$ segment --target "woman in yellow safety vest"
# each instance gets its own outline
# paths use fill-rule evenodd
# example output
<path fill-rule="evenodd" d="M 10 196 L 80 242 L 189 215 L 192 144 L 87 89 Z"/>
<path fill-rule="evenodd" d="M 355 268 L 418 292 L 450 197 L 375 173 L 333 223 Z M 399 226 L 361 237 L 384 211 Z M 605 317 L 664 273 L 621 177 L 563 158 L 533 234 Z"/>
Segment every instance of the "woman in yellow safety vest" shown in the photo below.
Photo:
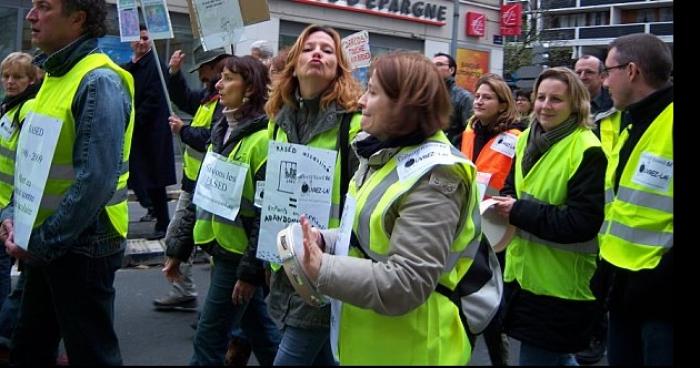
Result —
<path fill-rule="evenodd" d="M 312 149 L 324 149 L 338 152 L 334 169 L 328 227 L 337 227 L 340 218 L 341 200 L 345 194 L 348 177 L 357 166 L 357 161 L 349 148 L 349 143 L 360 130 L 360 115 L 357 108 L 357 102 L 361 92 L 359 85 L 352 75 L 349 59 L 343 51 L 339 34 L 331 28 L 318 25 L 310 25 L 304 29 L 290 49 L 284 67 L 273 79 L 273 87 L 266 109 L 270 122 L 268 130 L 271 141 L 308 146 Z M 334 365 L 329 342 L 330 306 L 319 308 L 307 305 L 295 291 L 286 274 L 278 265 L 273 265 L 270 280 L 270 293 L 267 300 L 270 316 L 282 330 L 282 337 L 274 365 Z M 268 180 L 280 180 L 269 176 Z"/>
<path fill-rule="evenodd" d="M 535 102 L 533 120 L 530 127 L 519 138 L 511 171 L 499 196 L 491 197 L 499 201 L 495 209 L 518 229 L 506 249 L 506 264 L 504 276 L 506 310 L 504 328 L 508 335 L 521 341 L 520 365 L 577 365 L 572 354 L 588 347 L 595 308 L 595 297 L 589 285 L 596 268 L 598 249 L 596 235 L 603 220 L 604 184 L 606 161 L 600 142 L 591 131 L 589 95 L 582 83 L 570 69 L 555 67 L 543 71 L 535 82 Z"/>
<path fill-rule="evenodd" d="M 456 285 L 472 264 L 472 257 L 479 245 L 480 234 L 475 166 L 450 144 L 442 130 L 447 126 L 450 108 L 449 94 L 435 66 L 424 55 L 414 52 L 395 52 L 383 55 L 374 62 L 367 90 L 360 100 L 363 111 L 361 124 L 363 131 L 352 144 L 361 164 L 351 181 L 346 202 L 356 204 L 345 209 L 353 227 L 346 235 L 342 230 L 321 231 L 310 227 L 308 220 L 302 216 L 305 252 L 301 261 L 306 273 L 320 292 L 343 302 L 333 320 L 339 322 L 337 328 L 332 328 L 332 341 L 337 341 L 338 358 L 342 365 L 467 365 L 472 349 L 457 307 L 440 289 L 454 290 Z M 351 238 L 349 255 L 322 253 L 339 239 Z"/>
<path fill-rule="evenodd" d="M 12 52 L 0 64 L 1 79 L 5 96 L 0 106 L 0 210 L 5 208 L 12 199 L 14 185 L 15 157 L 21 127 L 39 89 L 39 69 L 32 64 L 33 57 L 29 54 L 21 52 Z M 11 284 L 11 259 L 5 251 L 0 250 L 0 304 L 1 306 L 10 292 Z M 21 277 L 17 289 L 21 290 L 24 283 L 24 277 Z M 0 241 L 4 242 L 7 234 L 1 233 Z M 20 298 L 22 294 L 16 293 Z M 9 339 L 10 336 L 2 336 Z"/>

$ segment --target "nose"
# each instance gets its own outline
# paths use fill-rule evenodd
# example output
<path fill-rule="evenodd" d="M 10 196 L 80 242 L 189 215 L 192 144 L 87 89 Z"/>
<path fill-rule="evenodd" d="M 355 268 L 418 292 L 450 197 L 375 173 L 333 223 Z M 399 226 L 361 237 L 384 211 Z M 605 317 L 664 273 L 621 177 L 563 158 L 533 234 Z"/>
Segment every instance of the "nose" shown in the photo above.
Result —
<path fill-rule="evenodd" d="M 32 7 L 27 14 L 27 15 L 25 18 L 27 21 L 32 22 L 36 20 L 36 8 Z"/>
<path fill-rule="evenodd" d="M 220 91 L 221 90 L 223 86 L 222 85 L 222 80 L 224 79 L 218 79 L 220 80 L 216 82 L 215 87 L 216 89 Z"/>
<path fill-rule="evenodd" d="M 608 84 L 609 77 L 608 79 L 607 77 L 603 79 L 603 86 L 607 88 L 609 87 L 609 82 Z"/>

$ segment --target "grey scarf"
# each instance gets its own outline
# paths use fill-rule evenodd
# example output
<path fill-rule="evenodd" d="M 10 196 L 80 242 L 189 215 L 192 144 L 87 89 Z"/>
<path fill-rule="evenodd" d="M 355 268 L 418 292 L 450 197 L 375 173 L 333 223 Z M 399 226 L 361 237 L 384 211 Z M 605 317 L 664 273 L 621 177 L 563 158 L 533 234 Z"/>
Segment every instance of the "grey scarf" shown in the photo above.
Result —
<path fill-rule="evenodd" d="M 525 176 L 540 158 L 555 144 L 570 134 L 577 129 L 578 125 L 576 116 L 572 115 L 565 121 L 550 131 L 545 132 L 538 120 L 534 120 L 530 126 L 530 133 L 522 163 L 523 176 Z"/>

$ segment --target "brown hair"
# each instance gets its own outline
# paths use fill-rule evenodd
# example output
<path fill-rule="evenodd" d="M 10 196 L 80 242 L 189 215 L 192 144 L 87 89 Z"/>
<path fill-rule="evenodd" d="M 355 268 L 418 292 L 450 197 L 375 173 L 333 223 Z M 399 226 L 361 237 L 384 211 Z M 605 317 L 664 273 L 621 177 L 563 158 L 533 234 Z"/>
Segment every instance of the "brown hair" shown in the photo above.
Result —
<path fill-rule="evenodd" d="M 590 95 L 587 89 L 579 78 L 571 69 L 564 67 L 554 67 L 545 70 L 538 76 L 534 85 L 533 96 L 536 101 L 539 86 L 544 79 L 552 79 L 560 81 L 567 85 L 567 94 L 571 99 L 571 105 L 572 115 L 576 116 L 577 123 L 581 126 L 594 129 L 595 125 L 590 118 Z"/>
<path fill-rule="evenodd" d="M 245 88 L 251 90 L 250 96 L 246 94 L 247 100 L 236 111 L 236 119 L 254 114 L 260 114 L 264 113 L 264 106 L 267 100 L 267 86 L 269 83 L 269 76 L 267 68 L 260 60 L 248 55 L 249 56 L 237 57 L 235 56 L 226 58 L 223 67 L 233 73 L 239 74 L 245 82 Z"/>
<path fill-rule="evenodd" d="M 642 72 L 647 83 L 654 88 L 661 88 L 669 81 L 673 68 L 673 62 L 671 52 L 668 46 L 659 38 L 652 34 L 640 33 L 622 36 L 612 41 L 609 46 L 609 50 L 616 49 L 617 53 L 617 60 L 618 64 L 633 62 L 638 65 Z"/>
<path fill-rule="evenodd" d="M 295 71 L 295 66 L 302 53 L 305 41 L 312 34 L 316 32 L 323 32 L 330 36 L 335 44 L 335 54 L 338 61 L 336 78 L 321 96 L 320 104 L 321 108 L 326 108 L 333 101 L 347 111 L 353 111 L 357 109 L 359 97 L 361 93 L 359 84 L 352 76 L 349 62 L 343 51 L 339 34 L 333 28 L 312 24 L 304 29 L 291 48 L 286 59 L 286 65 L 276 79 L 276 84 L 264 109 L 270 118 L 274 117 L 285 104 L 295 108 L 296 104 L 294 94 L 299 85 L 297 77 L 293 75 Z"/>
<path fill-rule="evenodd" d="M 374 83 L 379 83 L 386 94 L 393 102 L 386 124 L 386 132 L 393 137 L 410 134 L 419 129 L 427 137 L 431 136 L 438 131 L 447 127 L 451 110 L 451 104 L 450 97 L 445 84 L 436 67 L 430 60 L 420 53 L 412 51 L 395 51 L 380 56 L 373 64 L 371 74 Z"/>
<path fill-rule="evenodd" d="M 4 72 L 5 68 L 9 67 L 13 65 L 17 66 L 23 74 L 24 74 L 32 81 L 36 81 L 39 77 L 36 67 L 32 63 L 33 58 L 30 54 L 22 52 L 13 52 L 8 55 L 5 58 L 0 64 L 0 73 Z"/>
<path fill-rule="evenodd" d="M 486 73 L 479 78 L 475 87 L 475 92 L 483 84 L 487 85 L 493 90 L 497 97 L 499 103 L 506 103 L 506 110 L 499 113 L 495 123 L 492 127 L 492 131 L 500 133 L 515 128 L 515 125 L 519 124 L 518 114 L 515 108 L 515 102 L 512 95 L 512 91 L 503 78 L 499 75 L 491 73 Z M 470 124 L 474 123 L 477 119 L 471 119 Z"/>

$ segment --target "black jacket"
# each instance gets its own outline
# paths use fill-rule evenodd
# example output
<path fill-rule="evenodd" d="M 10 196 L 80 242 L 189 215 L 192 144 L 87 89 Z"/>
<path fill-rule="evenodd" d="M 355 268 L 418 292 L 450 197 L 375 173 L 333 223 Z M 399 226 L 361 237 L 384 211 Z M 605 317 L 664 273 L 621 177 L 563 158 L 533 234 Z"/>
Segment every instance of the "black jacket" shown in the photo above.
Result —
<path fill-rule="evenodd" d="M 603 265 L 609 273 L 607 277 L 612 285 L 609 298 L 609 310 L 623 312 L 629 318 L 645 320 L 653 320 L 672 321 L 672 317 L 675 312 L 673 305 L 674 296 L 673 291 L 673 248 L 662 257 L 656 268 L 648 270 L 632 271 L 616 267 L 604 261 Z M 628 162 L 631 152 L 651 123 L 673 100 L 673 86 L 667 86 L 623 110 L 621 130 L 632 124 L 628 139 L 620 153 L 620 162 L 618 166 L 615 188 L 617 190 L 622 170 L 626 164 L 637 164 Z"/>
<path fill-rule="evenodd" d="M 564 206 L 553 206 L 526 200 L 518 200 L 514 203 L 510 216 L 510 223 L 543 239 L 563 244 L 587 241 L 597 236 L 604 217 L 604 179 L 607 160 L 601 148 L 596 146 L 585 151 L 579 168 L 567 184 L 567 199 Z M 592 331 L 596 308 L 595 301 L 573 301 L 547 296 L 536 295 L 521 289 L 517 282 L 506 283 L 504 323 L 504 329 L 510 336 L 533 345 L 553 351 L 573 353 L 585 349 L 588 345 Z M 500 195 L 510 195 L 517 199 L 514 177 L 515 165 L 522 163 L 515 159 Z"/>
<path fill-rule="evenodd" d="M 152 51 L 150 51 L 135 63 L 129 61 L 123 68 L 133 75 L 135 91 L 134 101 L 135 117 L 131 148 L 129 159 L 129 186 L 145 188 L 164 187 L 176 183 L 173 144 L 173 139 L 168 122 L 169 112 L 156 64 L 156 60 Z"/>
<path fill-rule="evenodd" d="M 203 88 L 199 90 L 192 90 L 188 87 L 181 70 L 173 75 L 169 75 L 167 82 L 170 97 L 172 101 L 178 108 L 187 113 L 194 116 L 199 106 L 219 97 L 215 90 Z M 211 128 L 197 127 L 193 127 L 186 125 L 180 130 L 180 137 L 183 143 L 201 152 L 205 152 L 211 137 Z M 188 179 L 183 173 L 181 189 L 190 193 L 194 192 L 196 182 Z M 223 107 L 219 102 L 212 118 L 212 126 L 223 117 L 222 113 Z M 216 81 L 210 83 L 211 87 L 215 85 Z"/>

